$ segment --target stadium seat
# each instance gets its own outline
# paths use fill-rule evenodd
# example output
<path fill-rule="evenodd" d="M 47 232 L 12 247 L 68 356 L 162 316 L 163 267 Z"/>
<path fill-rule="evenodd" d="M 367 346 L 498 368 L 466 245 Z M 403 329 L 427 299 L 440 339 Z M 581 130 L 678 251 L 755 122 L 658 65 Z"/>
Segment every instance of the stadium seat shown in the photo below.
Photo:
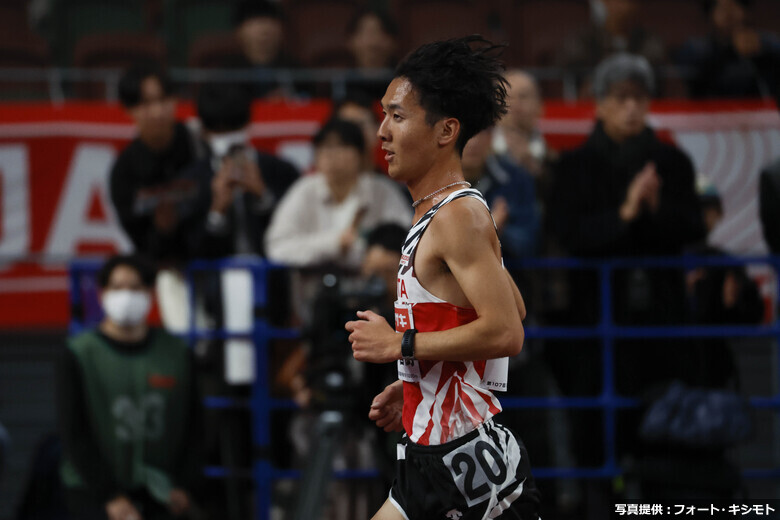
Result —
<path fill-rule="evenodd" d="M 51 66 L 51 58 L 47 42 L 42 38 L 28 30 L 18 30 L 14 32 L 0 32 L 0 68 L 37 68 L 42 69 Z M 45 81 L 0 81 L 0 99 L 6 100 L 17 99 L 45 99 L 49 97 L 49 84 Z"/>
<path fill-rule="evenodd" d="M 76 43 L 86 35 L 98 33 L 119 32 L 143 32 L 145 28 L 143 4 L 143 0 L 69 0 L 55 3 L 54 21 L 56 20 L 57 34 L 54 44 L 57 51 L 57 58 L 61 65 L 71 65 Z"/>
<path fill-rule="evenodd" d="M 424 43 L 432 41 L 474 34 L 488 36 L 489 30 L 484 8 L 479 3 L 465 0 L 456 1 L 438 0 L 421 0 L 419 1 L 407 1 L 399 8 L 403 14 L 403 23 L 400 23 L 402 55 Z"/>
<path fill-rule="evenodd" d="M 780 1 L 776 0 L 754 0 L 752 11 L 754 24 L 757 28 L 775 33 L 776 35 L 780 33 Z"/>
<path fill-rule="evenodd" d="M 340 61 L 344 64 L 349 64 L 349 55 L 346 50 L 347 26 L 359 5 L 350 0 L 298 0 L 286 3 L 285 10 L 287 23 L 286 28 L 287 32 L 285 40 L 290 53 L 304 65 L 312 67 L 334 66 L 334 61 Z"/>
<path fill-rule="evenodd" d="M 554 65 L 555 59 L 564 41 L 578 33 L 586 27 L 590 19 L 588 0 L 511 0 L 505 4 L 502 19 L 502 28 L 508 39 L 509 47 L 506 54 L 507 62 L 513 66 L 524 66 L 541 67 Z"/>
<path fill-rule="evenodd" d="M 74 51 L 74 66 L 84 69 L 124 69 L 140 62 L 155 63 L 165 67 L 166 61 L 166 50 L 165 45 L 161 38 L 142 33 L 103 33 L 88 35 L 79 40 Z M 88 99 L 104 98 L 106 94 L 104 83 L 81 82 L 76 85 L 75 93 L 78 97 Z"/>
<path fill-rule="evenodd" d="M 203 69 L 214 68 L 227 68 L 240 59 L 241 55 L 241 50 L 233 32 L 220 32 L 205 35 L 198 37 L 192 44 L 189 49 L 187 62 L 190 67 Z"/>
<path fill-rule="evenodd" d="M 661 38 L 666 48 L 667 53 L 671 53 L 690 38 L 704 36 L 709 32 L 708 23 L 702 9 L 701 2 L 697 0 L 654 0 L 650 2 L 643 2 L 640 8 L 642 10 L 641 17 L 647 29 Z"/>
<path fill-rule="evenodd" d="M 0 4 L 0 32 L 4 33 L 9 32 L 29 31 L 29 25 L 26 11 L 23 7 L 1 3 Z"/>
<path fill-rule="evenodd" d="M 234 6 L 234 2 L 225 0 L 170 0 L 166 5 L 165 21 L 164 22 L 171 64 L 180 65 L 185 65 L 192 45 L 201 36 L 218 32 L 226 32 L 232 30 L 232 18 Z"/>

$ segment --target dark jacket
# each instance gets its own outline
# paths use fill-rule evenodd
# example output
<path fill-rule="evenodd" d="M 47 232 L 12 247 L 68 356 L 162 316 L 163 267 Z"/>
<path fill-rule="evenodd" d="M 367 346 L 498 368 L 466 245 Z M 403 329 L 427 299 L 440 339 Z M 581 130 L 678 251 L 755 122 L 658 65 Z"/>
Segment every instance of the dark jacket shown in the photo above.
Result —
<path fill-rule="evenodd" d="M 675 255 L 682 252 L 684 246 L 695 242 L 704 237 L 705 232 L 696 190 L 693 166 L 687 155 L 674 146 L 661 142 L 650 127 L 622 144 L 615 143 L 607 136 L 600 121 L 583 146 L 562 155 L 554 173 L 550 216 L 563 245 L 572 255 L 592 257 L 643 256 Z M 625 200 L 630 183 L 648 162 L 654 162 L 661 181 L 660 205 L 655 215 L 644 211 L 633 223 L 626 224 L 620 219 L 619 209 Z"/>
<path fill-rule="evenodd" d="M 217 230 L 208 224 L 208 215 L 212 200 L 211 184 L 215 171 L 210 158 L 201 160 L 191 166 L 184 174 L 184 178 L 193 179 L 198 183 L 198 195 L 194 212 L 198 215 L 196 224 L 190 229 L 188 244 L 194 256 L 204 258 L 216 258 L 230 256 L 240 252 L 236 246 L 238 229 L 245 229 L 250 252 L 264 257 L 264 246 L 263 239 L 273 211 L 281 198 L 299 176 L 298 170 L 288 162 L 258 151 L 256 155 L 259 168 L 267 189 L 262 199 L 246 192 L 242 195 L 240 204 L 233 204 L 226 214 L 227 222 L 223 229 Z"/>
<path fill-rule="evenodd" d="M 676 57 L 677 64 L 689 68 L 692 75 L 688 83 L 689 95 L 694 98 L 750 98 L 771 95 L 777 99 L 780 94 L 780 39 L 768 33 L 759 34 L 762 49 L 757 55 L 750 57 L 741 56 L 730 41 L 726 41 L 714 35 L 704 38 L 690 40 L 682 46 Z"/>
<path fill-rule="evenodd" d="M 500 236 L 503 256 L 508 259 L 532 257 L 536 255 L 539 244 L 541 210 L 537 201 L 535 179 L 526 169 L 512 163 L 502 156 L 491 156 L 486 163 L 483 175 L 475 186 L 483 195 L 491 208 L 500 196 L 506 201 L 509 208 L 509 216 Z"/>
<path fill-rule="evenodd" d="M 770 251 L 774 254 L 780 254 L 780 158 L 761 171 L 759 186 L 760 213 L 763 235 L 769 247 Z"/>
<path fill-rule="evenodd" d="M 190 185 L 189 189 L 179 181 L 182 171 L 196 159 L 193 141 L 187 128 L 182 123 L 176 123 L 173 139 L 169 147 L 161 152 L 153 151 L 138 138 L 134 139 L 120 154 L 111 170 L 109 181 L 111 199 L 122 227 L 133 243 L 137 251 L 156 261 L 177 263 L 186 260 L 185 231 L 188 224 L 186 217 L 182 214 L 176 227 L 171 232 L 162 232 L 155 225 L 154 217 L 156 208 L 162 198 L 173 195 L 178 197 L 177 206 L 187 207 L 187 195 L 194 195 L 194 186 Z"/>
<path fill-rule="evenodd" d="M 661 142 L 650 128 L 619 145 L 607 136 L 600 121 L 583 146 L 562 155 L 554 171 L 549 217 L 562 246 L 571 255 L 581 257 L 600 257 L 671 256 L 681 254 L 685 246 L 703 239 L 705 232 L 695 187 L 693 166 L 688 156 L 674 146 Z M 613 286 L 613 306 L 617 321 L 627 323 L 680 323 L 684 314 L 684 288 L 681 274 L 668 270 L 634 270 L 617 271 Z M 644 211 L 631 223 L 621 221 L 618 210 L 625 200 L 630 183 L 648 162 L 654 162 L 661 181 L 659 208 L 655 213 Z M 591 322 L 595 320 L 598 307 L 592 303 L 599 293 L 592 273 L 573 276 L 570 295 L 577 317 Z"/>

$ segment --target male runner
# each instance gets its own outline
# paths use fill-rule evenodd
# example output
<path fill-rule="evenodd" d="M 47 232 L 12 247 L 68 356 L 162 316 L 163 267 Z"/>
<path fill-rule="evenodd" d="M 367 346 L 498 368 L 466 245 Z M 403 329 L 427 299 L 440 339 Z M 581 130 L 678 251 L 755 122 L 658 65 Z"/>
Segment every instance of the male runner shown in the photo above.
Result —
<path fill-rule="evenodd" d="M 387 500 L 375 516 L 375 520 L 423 519 L 462 520 L 494 518 L 536 520 L 539 499 L 523 444 L 507 429 L 491 420 L 502 409 L 492 390 L 506 388 L 507 357 L 520 353 L 524 337 L 521 320 L 526 313 L 522 297 L 502 264 L 499 241 L 484 199 L 464 181 L 460 160 L 463 147 L 470 137 L 490 126 L 506 111 L 506 83 L 496 56 L 501 49 L 476 36 L 422 45 L 401 63 L 382 101 L 385 116 L 378 133 L 386 153 L 390 176 L 407 184 L 415 204 L 414 224 L 403 247 L 398 277 L 395 332 L 382 317 L 370 311 L 357 312 L 358 320 L 346 324 L 355 359 L 375 363 L 398 362 L 399 379 L 375 398 L 368 416 L 383 429 L 407 432 L 398 448 L 398 473 Z"/>

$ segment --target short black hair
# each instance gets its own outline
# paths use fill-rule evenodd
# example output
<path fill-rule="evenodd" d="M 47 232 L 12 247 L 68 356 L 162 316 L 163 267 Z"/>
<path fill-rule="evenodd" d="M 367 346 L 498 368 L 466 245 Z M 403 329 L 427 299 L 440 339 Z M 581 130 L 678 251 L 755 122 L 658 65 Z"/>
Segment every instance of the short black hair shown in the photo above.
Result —
<path fill-rule="evenodd" d="M 388 251 L 395 252 L 400 252 L 407 235 L 407 230 L 398 224 L 394 223 L 383 223 L 378 225 L 370 231 L 366 239 L 367 247 L 371 247 L 377 245 Z"/>
<path fill-rule="evenodd" d="M 407 79 L 416 91 L 420 104 L 426 112 L 426 120 L 430 126 L 443 118 L 451 116 L 459 120 L 461 128 L 456 144 L 459 155 L 468 140 L 481 131 L 493 125 L 507 110 L 506 94 L 507 82 L 503 75 L 504 64 L 498 59 L 505 46 L 495 45 L 478 35 L 470 36 L 425 44 L 408 55 L 397 67 L 394 76 Z"/>
<path fill-rule="evenodd" d="M 156 270 L 154 266 L 149 260 L 142 256 L 137 254 L 130 255 L 117 255 L 110 258 L 105 262 L 97 274 L 97 281 L 98 285 L 101 289 L 105 289 L 108 285 L 112 274 L 115 269 L 120 266 L 127 266 L 135 270 L 139 275 L 144 286 L 151 289 L 155 284 Z"/>
<path fill-rule="evenodd" d="M 375 111 L 375 101 L 370 95 L 363 90 L 354 88 L 350 89 L 348 89 L 344 97 L 334 102 L 332 113 L 333 117 L 338 117 L 338 114 L 342 107 L 352 104 L 370 111 L 378 124 L 378 117 Z"/>
<path fill-rule="evenodd" d="M 233 26 L 238 27 L 246 21 L 253 18 L 272 18 L 283 22 L 283 12 L 276 2 L 265 0 L 243 0 L 236 4 L 233 14 Z"/>
<path fill-rule="evenodd" d="M 130 67 L 123 73 L 118 86 L 118 93 L 120 101 L 124 107 L 129 109 L 137 106 L 141 101 L 141 84 L 148 78 L 152 77 L 158 80 L 165 95 L 169 96 L 174 93 L 172 83 L 162 67 L 154 63 L 140 63 Z"/>
<path fill-rule="evenodd" d="M 710 15 L 712 11 L 717 3 L 717 0 L 702 0 L 702 7 L 706 15 Z M 752 6 L 753 0 L 734 0 L 740 4 L 743 8 L 748 9 Z"/>
<path fill-rule="evenodd" d="M 352 122 L 337 118 L 332 118 L 324 124 L 314 136 L 313 141 L 315 148 L 319 147 L 330 135 L 336 135 L 344 145 L 350 146 L 358 150 L 361 155 L 365 152 L 365 143 L 363 133 L 359 126 Z"/>
<path fill-rule="evenodd" d="M 197 99 L 197 108 L 198 116 L 205 130 L 213 132 L 227 132 L 242 129 L 249 123 L 251 115 L 251 97 L 247 88 L 238 84 L 218 82 L 220 83 L 209 83 L 202 85 L 199 89 Z"/>
<path fill-rule="evenodd" d="M 356 11 L 350 19 L 346 27 L 348 36 L 354 35 L 357 30 L 358 26 L 364 17 L 369 16 L 374 16 L 379 20 L 384 32 L 394 37 L 397 37 L 399 33 L 398 26 L 394 19 L 386 12 L 381 10 L 369 8 L 361 8 Z"/>

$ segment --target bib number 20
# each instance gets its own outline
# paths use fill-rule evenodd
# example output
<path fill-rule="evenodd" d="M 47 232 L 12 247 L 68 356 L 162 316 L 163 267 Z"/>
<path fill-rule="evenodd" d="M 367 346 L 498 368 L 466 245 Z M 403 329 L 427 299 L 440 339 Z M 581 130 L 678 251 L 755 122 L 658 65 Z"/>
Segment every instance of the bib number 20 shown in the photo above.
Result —
<path fill-rule="evenodd" d="M 469 451 L 459 451 L 453 455 L 450 464 L 451 471 L 459 488 L 467 500 L 469 506 L 480 501 L 484 497 L 490 493 L 490 488 L 488 481 L 493 484 L 499 486 L 503 484 L 507 477 L 507 468 L 501 455 L 496 448 L 483 439 L 473 444 L 473 454 Z"/>

